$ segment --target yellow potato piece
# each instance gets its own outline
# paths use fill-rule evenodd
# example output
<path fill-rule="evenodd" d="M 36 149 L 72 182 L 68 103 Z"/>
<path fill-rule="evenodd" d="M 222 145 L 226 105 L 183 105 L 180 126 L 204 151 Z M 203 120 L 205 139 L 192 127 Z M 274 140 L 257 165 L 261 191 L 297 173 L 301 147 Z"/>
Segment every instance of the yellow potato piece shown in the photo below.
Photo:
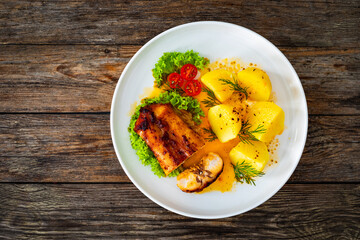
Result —
<path fill-rule="evenodd" d="M 280 135 L 284 128 L 285 114 L 283 110 L 273 102 L 257 102 L 249 107 L 247 117 L 248 122 L 252 126 L 249 130 L 251 131 L 256 129 L 259 125 L 263 125 L 265 129 L 265 133 L 254 133 L 253 135 L 259 140 L 266 143 L 270 142 L 276 135 Z"/>
<path fill-rule="evenodd" d="M 220 104 L 209 109 L 208 114 L 208 119 L 212 129 L 218 138 L 220 142 L 224 143 L 232 139 L 236 138 L 240 130 L 242 125 L 241 123 L 241 119 L 239 114 L 233 106 L 225 104 Z"/>
<path fill-rule="evenodd" d="M 244 99 L 243 95 L 234 93 L 231 96 L 228 100 L 223 103 L 225 104 L 232 105 L 239 114 L 240 115 L 240 119 L 243 120 L 245 119 L 247 113 L 246 112 L 248 104 L 248 101 L 244 101 Z"/>
<path fill-rule="evenodd" d="M 231 150 L 229 154 L 232 164 L 236 165 L 237 163 L 241 164 L 244 160 L 247 163 L 251 164 L 256 170 L 261 171 L 262 171 L 269 160 L 269 155 L 268 150 L 264 142 L 258 141 L 251 141 L 252 144 L 249 144 L 241 142 Z"/>
<path fill-rule="evenodd" d="M 213 91 L 216 97 L 219 101 L 223 103 L 224 102 L 232 95 L 233 91 L 233 90 L 230 89 L 228 85 L 224 85 L 219 79 L 225 79 L 233 81 L 233 76 L 231 72 L 222 69 L 218 69 L 207 73 L 202 76 L 201 79 L 202 83 L 208 88 Z"/>
<path fill-rule="evenodd" d="M 257 68 L 251 67 L 250 67 L 237 73 L 239 84 L 244 88 L 248 88 L 247 90 L 249 97 L 249 99 L 257 101 L 268 101 L 272 90 L 272 86 L 268 75 L 262 70 Z"/>

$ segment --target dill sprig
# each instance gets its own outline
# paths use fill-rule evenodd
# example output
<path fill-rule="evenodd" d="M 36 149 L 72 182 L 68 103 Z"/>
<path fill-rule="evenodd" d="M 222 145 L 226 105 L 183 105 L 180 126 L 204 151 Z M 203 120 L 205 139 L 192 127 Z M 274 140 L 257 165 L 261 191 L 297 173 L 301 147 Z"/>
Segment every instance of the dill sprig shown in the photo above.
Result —
<path fill-rule="evenodd" d="M 238 182 L 242 183 L 246 182 L 248 184 L 252 184 L 255 186 L 256 186 L 255 182 L 254 177 L 260 177 L 264 175 L 264 172 L 258 170 L 252 167 L 252 165 L 243 161 L 242 163 L 238 163 L 235 165 L 233 165 L 234 169 L 235 177 Z"/>
<path fill-rule="evenodd" d="M 204 88 L 203 86 L 202 91 L 207 93 L 207 99 L 203 100 L 202 103 L 204 103 L 206 107 L 210 107 L 209 108 L 219 104 L 220 104 L 222 103 L 218 100 L 217 99 L 214 92 L 212 90 L 205 87 Z"/>
<path fill-rule="evenodd" d="M 211 142 L 217 139 L 217 138 L 216 134 L 212 131 L 212 129 L 203 128 L 203 131 L 207 134 L 209 135 L 206 137 L 205 136 L 205 140 L 209 141 L 210 142 Z"/>
<path fill-rule="evenodd" d="M 266 130 L 262 124 L 258 125 L 256 129 L 255 130 L 251 130 L 249 129 L 253 126 L 247 121 L 244 123 L 243 124 L 238 136 L 241 142 L 252 145 L 251 141 L 258 141 L 258 140 L 254 135 L 254 134 L 261 133 L 265 133 L 266 131 Z"/>
<path fill-rule="evenodd" d="M 248 87 L 246 87 L 244 88 L 240 86 L 238 82 L 234 79 L 234 81 L 233 81 L 226 79 L 219 79 L 220 83 L 221 81 L 223 85 L 229 85 L 230 89 L 232 89 L 234 91 L 242 93 L 245 95 L 246 99 L 248 98 L 248 94 L 247 91 Z"/>

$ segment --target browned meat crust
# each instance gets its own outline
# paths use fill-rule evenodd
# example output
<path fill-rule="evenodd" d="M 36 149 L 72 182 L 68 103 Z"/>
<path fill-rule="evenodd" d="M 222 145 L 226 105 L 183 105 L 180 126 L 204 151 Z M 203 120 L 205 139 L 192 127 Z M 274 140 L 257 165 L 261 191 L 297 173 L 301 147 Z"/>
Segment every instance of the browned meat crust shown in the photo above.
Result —
<path fill-rule="evenodd" d="M 189 127 L 174 111 L 171 104 L 150 104 L 140 109 L 140 114 L 135 124 L 134 129 L 150 148 L 159 162 L 166 175 L 170 173 L 178 167 L 189 157 L 204 145 L 205 143 L 201 136 Z"/>
<path fill-rule="evenodd" d="M 202 158 L 202 160 L 196 165 L 186 170 L 177 176 L 177 185 L 182 191 L 190 193 L 193 192 L 199 192 L 217 180 L 217 179 L 223 171 L 224 163 L 221 157 L 217 153 L 210 152 Z"/>

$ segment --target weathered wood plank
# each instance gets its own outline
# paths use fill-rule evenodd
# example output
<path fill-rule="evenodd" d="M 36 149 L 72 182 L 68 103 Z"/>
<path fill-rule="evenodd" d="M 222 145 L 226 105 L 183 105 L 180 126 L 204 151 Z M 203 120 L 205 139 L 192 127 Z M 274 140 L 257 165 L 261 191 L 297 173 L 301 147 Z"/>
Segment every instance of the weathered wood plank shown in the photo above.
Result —
<path fill-rule="evenodd" d="M 0 181 L 7 182 L 129 182 L 116 157 L 111 142 L 108 114 L 63 114 L 59 115 L 49 114 L 6 114 L 0 116 L 0 176 Z M 310 116 L 308 140 L 301 160 L 290 182 L 360 182 L 360 163 L 358 159 L 360 148 L 360 116 Z"/>
<path fill-rule="evenodd" d="M 1 104 L 0 111 L 5 112 L 11 111 L 38 112 L 80 112 L 85 111 L 98 112 L 110 110 L 112 95 L 119 77 L 123 69 L 131 56 L 128 52 L 134 53 L 134 48 L 129 49 L 125 46 L 121 48 L 114 46 L 24 46 L 2 46 L 2 51 L 0 51 L 0 57 L 1 61 L 0 66 L 0 100 Z"/>
<path fill-rule="evenodd" d="M 309 49 L 303 48 L 294 50 L 290 49 L 281 49 L 291 62 L 297 73 L 302 83 L 306 96 L 309 112 L 309 114 L 360 114 L 360 81 L 359 77 L 360 73 L 360 49 L 338 50 Z"/>
<path fill-rule="evenodd" d="M 112 95 L 119 77 L 126 64 L 139 48 L 139 46 L 100 46 L 96 45 L 82 46 L 0 46 L 0 112 L 108 112 L 110 108 Z M 292 63 L 300 78 L 304 87 L 309 107 L 309 114 L 360 114 L 360 86 L 359 82 L 360 68 L 360 49 L 354 49 L 345 50 L 333 49 L 301 48 L 282 48 L 282 50 Z"/>
<path fill-rule="evenodd" d="M 4 181 L 28 181 L 32 182 L 36 181 L 49 182 L 72 182 L 93 181 L 98 182 L 117 181 L 129 181 L 122 170 L 113 150 L 110 133 L 109 115 L 34 115 L 26 114 L 24 115 L 0 115 L 0 145 L 2 150 L 0 154 L 0 178 Z"/>
<path fill-rule="evenodd" d="M 154 1 L 150 4 L 146 1 L 113 1 L 109 2 L 83 1 L 1 1 L 0 6 L 0 44 L 41 44 L 45 43 L 60 44 L 143 44 L 161 32 L 175 26 L 193 21 L 210 20 L 230 22 L 252 29 L 267 38 L 278 46 L 311 46 L 318 47 L 331 46 L 354 47 L 359 46 L 358 20 L 360 16 L 358 9 L 360 5 L 358 1 L 275 1 L 195 1 L 190 4 L 185 1 Z"/>
<path fill-rule="evenodd" d="M 265 203 L 249 212 L 230 218 L 214 220 L 201 220 L 184 217 L 165 210 L 148 199 L 131 184 L 0 184 L 0 238 L 5 239 L 35 238 L 40 239 L 76 239 L 85 238 L 89 239 L 150 238 L 209 239 L 219 238 L 254 239 L 356 239 L 360 238 L 359 217 L 360 213 L 359 209 L 360 188 L 359 184 L 340 185 L 336 184 L 286 185 L 273 197 Z"/>

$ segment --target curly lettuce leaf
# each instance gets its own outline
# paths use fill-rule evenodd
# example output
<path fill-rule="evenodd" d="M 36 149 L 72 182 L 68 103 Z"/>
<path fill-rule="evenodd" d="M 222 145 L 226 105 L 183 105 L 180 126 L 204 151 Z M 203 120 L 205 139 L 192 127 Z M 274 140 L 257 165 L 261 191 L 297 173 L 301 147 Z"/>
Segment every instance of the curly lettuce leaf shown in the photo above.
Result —
<path fill-rule="evenodd" d="M 190 50 L 184 53 L 178 52 L 168 52 L 164 53 L 162 57 L 158 61 L 155 65 L 155 68 L 152 69 L 153 74 L 157 87 L 161 87 L 165 82 L 167 77 L 170 73 L 177 72 L 179 73 L 182 66 L 189 63 L 195 65 L 198 69 L 202 69 L 209 64 L 209 60 L 200 56 L 199 57 L 199 53 L 192 51 L 194 50 Z"/>
<path fill-rule="evenodd" d="M 205 116 L 203 111 L 201 110 L 199 102 L 195 99 L 191 97 L 187 96 L 181 96 L 178 92 L 174 91 L 168 91 L 161 93 L 158 97 L 152 98 L 147 98 L 143 99 L 140 105 L 138 105 L 134 113 L 131 118 L 128 130 L 130 134 L 130 138 L 131 144 L 143 165 L 150 165 L 152 170 L 154 174 L 160 177 L 164 177 L 166 176 L 160 165 L 158 161 L 151 150 L 147 145 L 145 141 L 134 131 L 135 124 L 139 116 L 140 112 L 140 108 L 153 103 L 170 103 L 174 107 L 180 110 L 184 110 L 189 111 L 192 115 L 193 120 L 198 124 L 202 123 L 201 122 L 201 117 Z M 171 177 L 176 176 L 182 171 L 181 167 L 168 174 Z"/>

